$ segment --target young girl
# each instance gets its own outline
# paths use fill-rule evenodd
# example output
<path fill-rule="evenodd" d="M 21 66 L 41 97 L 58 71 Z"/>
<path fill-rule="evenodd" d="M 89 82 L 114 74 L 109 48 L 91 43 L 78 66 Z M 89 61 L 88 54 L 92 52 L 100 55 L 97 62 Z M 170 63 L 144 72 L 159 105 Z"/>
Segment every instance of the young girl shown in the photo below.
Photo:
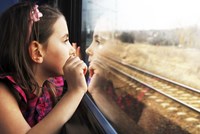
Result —
<path fill-rule="evenodd" d="M 78 106 L 82 98 L 87 90 L 87 86 L 84 75 L 85 74 L 86 66 L 84 62 L 75 56 L 75 50 L 69 42 L 68 28 L 64 16 L 56 9 L 46 6 L 42 6 L 38 7 L 37 5 L 24 2 L 25 3 L 19 3 L 11 7 L 1 15 L 0 20 L 0 99 L 0 133 L 5 134 L 17 133 L 22 134 L 28 133 L 39 134 L 39 133 L 48 134 L 58 133 L 66 121 L 68 121 Z M 62 93 L 62 88 L 57 86 L 63 86 L 61 75 L 66 81 L 68 86 L 68 90 L 57 103 L 57 101 L 60 97 Z M 57 77 L 57 79 L 53 79 L 53 77 Z"/>

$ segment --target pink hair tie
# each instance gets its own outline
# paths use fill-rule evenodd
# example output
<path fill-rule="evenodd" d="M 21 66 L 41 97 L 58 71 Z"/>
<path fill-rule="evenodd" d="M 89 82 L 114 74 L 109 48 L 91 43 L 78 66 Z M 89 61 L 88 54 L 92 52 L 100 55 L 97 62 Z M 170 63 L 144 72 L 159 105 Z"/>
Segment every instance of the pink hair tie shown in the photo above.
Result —
<path fill-rule="evenodd" d="M 33 5 L 35 6 L 31 9 L 30 14 L 30 18 L 29 22 L 28 33 L 26 41 L 28 43 L 32 30 L 31 31 L 34 22 L 36 22 L 40 20 L 40 17 L 44 16 L 43 15 L 38 9 L 38 5 Z"/>
<path fill-rule="evenodd" d="M 30 19 L 34 22 L 36 22 L 40 20 L 40 17 L 44 16 L 43 15 L 38 9 L 38 5 L 34 5 L 34 6 L 30 13 Z"/>

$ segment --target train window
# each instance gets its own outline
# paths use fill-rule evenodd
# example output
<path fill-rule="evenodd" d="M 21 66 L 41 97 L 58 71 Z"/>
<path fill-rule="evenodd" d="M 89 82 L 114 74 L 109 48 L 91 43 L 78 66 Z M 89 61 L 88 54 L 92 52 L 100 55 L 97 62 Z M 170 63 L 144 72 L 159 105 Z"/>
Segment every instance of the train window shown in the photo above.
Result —
<path fill-rule="evenodd" d="M 16 3 L 20 1 L 16 0 L 9 0 L 11 1 L 7 0 L 1 0 L 0 9 L 0 14 L 5 10 L 7 10 L 5 9 Z"/>
<path fill-rule="evenodd" d="M 82 0 L 82 33 L 85 38 L 81 42 L 87 46 L 86 52 L 88 55 L 85 60 L 88 64 L 94 62 L 102 71 L 102 77 L 99 81 L 99 87 L 90 93 L 92 98 L 101 111 L 117 131 L 121 133 L 198 133 L 200 130 L 200 105 L 199 101 L 200 97 L 200 63 L 200 50 L 200 29 L 199 31 L 200 17 L 197 0 L 168 0 L 164 1 L 156 0 L 102 0 L 101 2 L 93 0 Z"/>
<path fill-rule="evenodd" d="M 83 56 L 83 60 L 89 65 L 95 65 L 98 69 L 100 73 L 96 78 L 90 76 L 87 80 L 89 84 L 95 84 L 96 86 L 88 91 L 80 105 L 70 121 L 64 126 L 63 133 L 99 133 L 142 133 L 140 134 L 149 133 L 181 133 L 185 134 L 189 133 L 196 134 L 200 132 L 200 58 L 200 10 L 198 0 L 106 0 L 97 1 L 93 0 L 35 0 L 40 4 L 48 3 L 48 4 L 59 7 L 67 19 L 70 35 L 70 41 L 81 45 L 81 49 Z M 24 0 L 14 0 L 4 1 L 0 6 L 0 13 L 6 8 L 13 4 Z"/>

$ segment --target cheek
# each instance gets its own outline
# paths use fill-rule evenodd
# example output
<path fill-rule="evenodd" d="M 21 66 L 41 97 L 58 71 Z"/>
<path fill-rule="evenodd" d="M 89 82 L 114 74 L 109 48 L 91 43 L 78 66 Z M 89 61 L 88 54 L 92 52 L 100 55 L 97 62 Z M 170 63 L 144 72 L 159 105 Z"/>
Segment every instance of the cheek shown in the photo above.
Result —
<path fill-rule="evenodd" d="M 97 50 L 100 51 L 101 51 L 102 48 L 103 50 L 103 45 L 99 44 L 101 45 L 98 45 Z"/>
<path fill-rule="evenodd" d="M 59 74 L 63 74 L 63 67 L 65 64 L 65 63 L 69 57 L 69 53 L 68 49 L 65 48 L 67 47 L 60 47 L 62 48 L 53 49 L 49 50 L 45 57 L 44 64 L 45 68 L 48 68 L 48 70 L 54 73 Z"/>
<path fill-rule="evenodd" d="M 58 62 L 61 67 L 63 67 L 65 63 L 69 57 L 69 53 L 68 49 L 64 48 L 66 49 L 62 49 L 59 54 L 58 52 L 56 57 L 55 55 L 55 61 Z"/>

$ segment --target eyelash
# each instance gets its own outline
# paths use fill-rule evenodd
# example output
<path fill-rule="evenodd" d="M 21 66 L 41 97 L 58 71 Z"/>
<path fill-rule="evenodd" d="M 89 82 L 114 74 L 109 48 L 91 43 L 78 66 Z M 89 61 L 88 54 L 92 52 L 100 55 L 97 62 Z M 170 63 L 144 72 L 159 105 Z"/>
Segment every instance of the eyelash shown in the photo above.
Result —
<path fill-rule="evenodd" d="M 96 40 L 97 45 L 100 45 L 100 41 L 98 40 Z"/>
<path fill-rule="evenodd" d="M 70 40 L 68 39 L 64 40 L 64 42 L 66 43 Z"/>

